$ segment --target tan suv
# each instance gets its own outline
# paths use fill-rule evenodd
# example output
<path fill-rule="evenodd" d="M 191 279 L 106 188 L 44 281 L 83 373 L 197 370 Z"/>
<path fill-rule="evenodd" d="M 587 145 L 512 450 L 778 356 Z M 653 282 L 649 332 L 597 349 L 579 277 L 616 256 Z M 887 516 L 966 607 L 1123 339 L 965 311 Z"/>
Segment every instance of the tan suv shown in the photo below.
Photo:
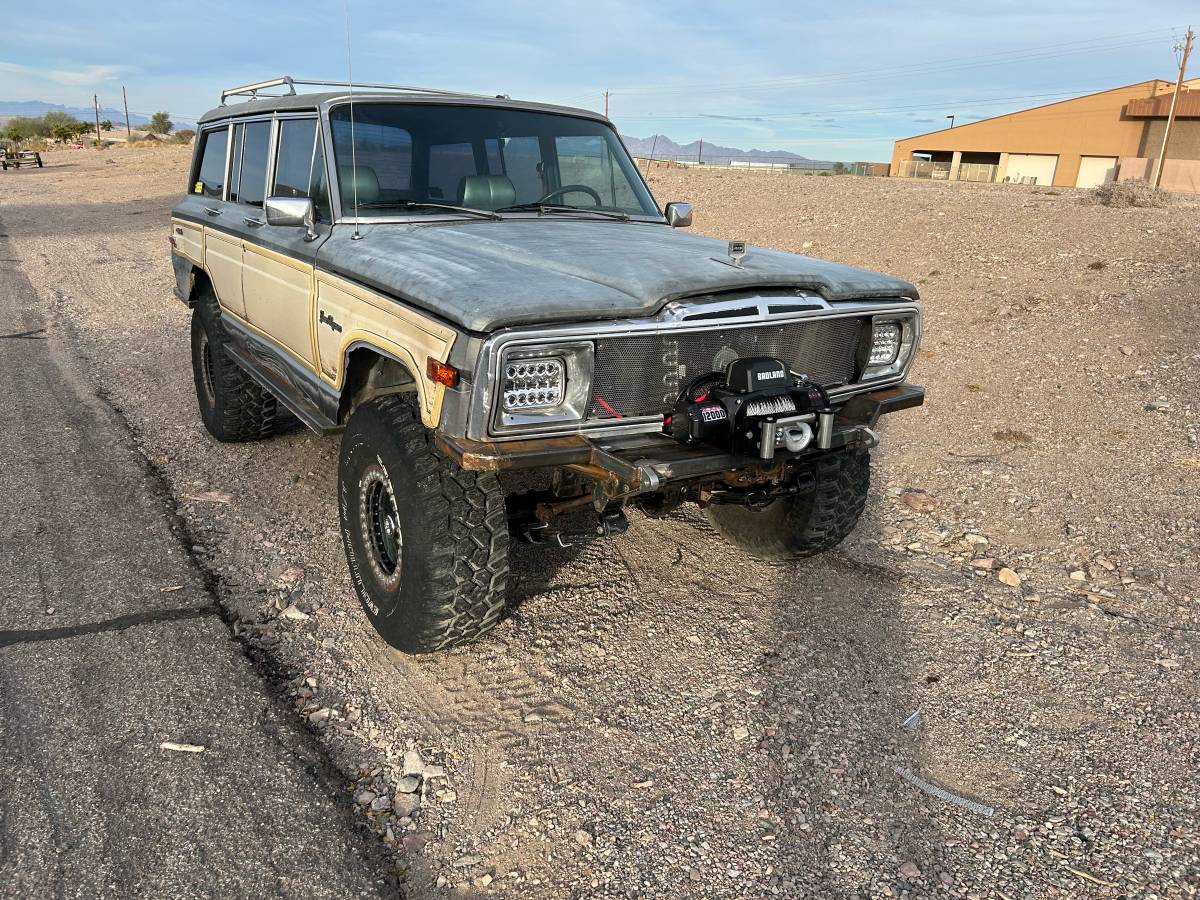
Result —
<path fill-rule="evenodd" d="M 356 591 L 372 623 L 391 645 L 413 653 L 473 641 L 495 625 L 504 610 L 510 536 L 562 543 L 624 530 L 627 505 L 659 517 L 683 503 L 697 503 L 724 537 L 753 555 L 798 558 L 830 549 L 852 530 L 864 506 L 879 415 L 923 403 L 924 390 L 905 381 L 918 344 L 922 319 L 914 286 L 895 278 L 834 263 L 688 234 L 689 204 L 658 205 L 610 122 L 586 110 L 431 90 L 305 82 L 284 78 L 225 91 L 220 106 L 201 117 L 187 195 L 173 210 L 171 237 L 178 295 L 193 308 L 192 355 L 200 414 L 209 432 L 222 442 L 266 438 L 274 432 L 279 403 L 320 434 L 341 431 L 339 498 L 343 542 Z M 504 472 L 531 469 L 532 490 L 506 495 Z M 592 524 L 564 530 L 562 513 L 591 510 Z M 324 86 L 324 93 L 297 93 L 297 84 Z"/>

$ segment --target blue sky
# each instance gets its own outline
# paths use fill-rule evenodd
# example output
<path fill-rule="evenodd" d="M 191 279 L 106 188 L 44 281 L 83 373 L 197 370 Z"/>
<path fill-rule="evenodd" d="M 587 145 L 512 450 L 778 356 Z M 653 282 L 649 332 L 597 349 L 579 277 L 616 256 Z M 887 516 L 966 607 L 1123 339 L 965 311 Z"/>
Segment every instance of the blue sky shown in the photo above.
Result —
<path fill-rule="evenodd" d="M 610 113 L 623 133 L 641 137 L 661 132 L 682 144 L 698 138 L 723 145 L 788 150 L 821 159 L 888 160 L 894 139 L 941 128 L 951 113 L 961 122 L 1154 77 L 1173 78 L 1178 63 L 1173 49 L 1198 7 L 1180 2 L 1141 2 L 1087 2 L 1031 5 L 861 2 L 817 4 L 626 0 L 393 3 L 350 0 L 355 79 L 437 86 L 602 108 L 602 91 L 611 90 Z M 168 110 L 180 118 L 194 117 L 216 104 L 222 87 L 281 74 L 342 79 L 347 75 L 345 2 L 107 2 L 58 0 L 46 4 L 9 3 L 0 19 L 0 98 L 89 105 L 94 91 L 105 105 L 120 107 L 120 85 L 128 86 L 132 111 Z"/>

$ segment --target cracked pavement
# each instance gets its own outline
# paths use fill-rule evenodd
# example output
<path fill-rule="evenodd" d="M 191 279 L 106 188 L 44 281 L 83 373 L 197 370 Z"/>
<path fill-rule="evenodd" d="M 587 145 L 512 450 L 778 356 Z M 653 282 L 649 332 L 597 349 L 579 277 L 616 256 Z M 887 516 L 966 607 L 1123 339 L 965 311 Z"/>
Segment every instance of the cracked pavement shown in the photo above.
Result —
<path fill-rule="evenodd" d="M 193 564 L 163 495 L 120 420 L 83 379 L 62 330 L 48 324 L 29 282 L 10 258 L 0 264 L 0 451 L 5 481 L 0 512 L 0 812 L 0 893 L 10 897 L 386 896 L 389 892 L 316 743 L 289 718 L 231 636 L 202 574 Z M 160 749 L 164 741 L 204 746 L 200 754 Z"/>

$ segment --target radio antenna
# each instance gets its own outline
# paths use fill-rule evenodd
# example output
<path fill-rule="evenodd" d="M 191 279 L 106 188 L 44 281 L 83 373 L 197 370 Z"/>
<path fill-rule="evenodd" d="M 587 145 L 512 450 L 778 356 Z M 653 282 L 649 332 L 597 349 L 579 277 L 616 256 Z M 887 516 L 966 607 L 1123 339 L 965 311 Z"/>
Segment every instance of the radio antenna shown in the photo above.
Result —
<path fill-rule="evenodd" d="M 362 239 L 362 235 L 359 230 L 359 207 L 357 187 L 357 172 L 355 128 L 354 95 L 352 67 L 351 29 L 350 0 L 345 0 L 347 57 L 350 121 L 352 189 L 354 212 L 354 232 L 351 237 L 352 241 Z"/>

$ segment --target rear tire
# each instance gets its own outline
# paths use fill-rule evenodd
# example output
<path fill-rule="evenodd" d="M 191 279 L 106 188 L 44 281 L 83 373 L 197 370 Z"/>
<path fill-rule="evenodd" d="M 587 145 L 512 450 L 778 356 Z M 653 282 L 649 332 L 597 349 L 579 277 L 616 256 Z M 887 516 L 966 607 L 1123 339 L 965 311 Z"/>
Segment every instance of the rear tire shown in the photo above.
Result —
<path fill-rule="evenodd" d="M 433 652 L 476 641 L 496 626 L 505 608 L 508 567 L 509 532 L 503 492 L 496 474 L 466 471 L 438 452 L 411 399 L 402 395 L 388 395 L 370 401 L 354 410 L 341 441 L 338 492 L 343 541 L 354 589 L 371 623 L 389 645 L 407 653 Z"/>
<path fill-rule="evenodd" d="M 808 493 L 777 499 L 764 509 L 756 510 L 734 505 L 710 505 L 705 510 L 706 516 L 724 538 L 752 555 L 766 559 L 782 560 L 806 558 L 831 550 L 848 536 L 855 526 L 865 507 L 870 482 L 869 451 L 863 447 L 821 456 L 810 465 L 815 480 L 815 489 Z"/>
<path fill-rule="evenodd" d="M 277 414 L 276 398 L 250 378 L 231 358 L 225 348 L 227 338 L 216 299 L 209 292 L 198 299 L 193 310 L 191 329 L 192 363 L 200 416 L 206 428 L 213 437 L 222 442 L 242 442 L 265 438 L 274 433 Z"/>

